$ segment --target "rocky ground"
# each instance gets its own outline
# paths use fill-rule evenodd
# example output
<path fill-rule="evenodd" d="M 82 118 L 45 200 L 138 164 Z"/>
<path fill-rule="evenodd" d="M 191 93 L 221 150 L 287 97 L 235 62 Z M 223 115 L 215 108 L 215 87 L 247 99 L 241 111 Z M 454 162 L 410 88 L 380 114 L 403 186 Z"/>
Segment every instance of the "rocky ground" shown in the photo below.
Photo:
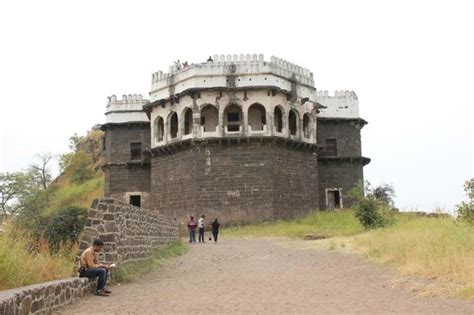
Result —
<path fill-rule="evenodd" d="M 211 243 L 191 245 L 189 252 L 185 255 L 171 260 L 163 267 L 130 284 L 112 287 L 113 293 L 110 297 L 89 296 L 64 310 L 63 314 L 118 314 L 203 313 L 207 314 L 220 313 L 379 313 L 441 313 L 450 314 L 457 313 L 474 314 L 474 301 L 466 301 L 442 297 L 425 297 L 394 280 L 395 275 L 385 268 L 375 266 L 355 255 L 340 252 L 294 246 L 297 242 L 282 242 L 278 240 L 224 240 L 216 244 Z M 297 241 L 309 243 L 317 241 Z"/>

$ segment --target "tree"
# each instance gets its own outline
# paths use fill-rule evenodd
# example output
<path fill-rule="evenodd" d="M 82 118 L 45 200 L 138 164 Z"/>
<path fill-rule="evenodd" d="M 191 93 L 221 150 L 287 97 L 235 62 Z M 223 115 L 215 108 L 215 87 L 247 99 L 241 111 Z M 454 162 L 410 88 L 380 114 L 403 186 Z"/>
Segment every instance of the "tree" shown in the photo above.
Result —
<path fill-rule="evenodd" d="M 396 194 L 394 189 L 392 185 L 384 183 L 383 183 L 378 186 L 374 188 L 371 192 L 376 200 L 382 201 L 388 204 L 389 205 L 393 206 L 394 202 L 393 198 L 395 198 Z"/>
<path fill-rule="evenodd" d="M 31 183 L 31 178 L 29 174 L 24 172 L 17 172 L 15 173 L 0 173 L 0 209 L 2 217 L 14 216 L 18 214 L 22 207 L 21 200 L 29 190 Z"/>
<path fill-rule="evenodd" d="M 35 157 L 39 160 L 39 164 L 32 164 L 29 170 L 36 181 L 46 190 L 48 186 L 51 182 L 52 178 L 51 172 L 48 165 L 53 158 L 53 155 L 50 153 L 44 153 L 42 154 L 37 154 Z"/>

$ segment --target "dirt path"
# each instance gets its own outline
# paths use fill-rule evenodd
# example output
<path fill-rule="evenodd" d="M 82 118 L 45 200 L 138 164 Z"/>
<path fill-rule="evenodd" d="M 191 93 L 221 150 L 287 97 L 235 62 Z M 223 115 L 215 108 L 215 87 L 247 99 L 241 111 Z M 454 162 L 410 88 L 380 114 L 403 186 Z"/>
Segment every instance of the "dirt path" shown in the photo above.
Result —
<path fill-rule="evenodd" d="M 302 250 L 279 245 L 278 241 L 264 240 L 224 240 L 217 244 L 202 244 L 192 245 L 188 253 L 169 262 L 162 268 L 133 283 L 111 288 L 115 291 L 109 298 L 90 296 L 67 308 L 63 314 L 118 314 L 201 313 L 205 314 L 222 313 L 424 313 L 461 313 L 474 314 L 474 301 L 465 301 L 443 298 L 428 298 L 419 296 L 406 288 L 398 286 L 394 287 L 389 275 L 384 268 L 376 267 L 355 256 L 331 251 Z"/>

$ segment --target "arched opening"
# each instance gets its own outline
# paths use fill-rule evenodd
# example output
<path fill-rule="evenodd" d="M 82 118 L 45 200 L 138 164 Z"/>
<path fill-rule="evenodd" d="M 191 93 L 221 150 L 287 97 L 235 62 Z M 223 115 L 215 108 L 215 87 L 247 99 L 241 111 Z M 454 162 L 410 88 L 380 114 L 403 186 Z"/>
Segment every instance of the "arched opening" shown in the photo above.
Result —
<path fill-rule="evenodd" d="M 296 110 L 291 110 L 289 114 L 289 125 L 290 135 L 296 136 L 297 134 L 297 113 L 294 111 Z"/>
<path fill-rule="evenodd" d="M 260 131 L 264 130 L 264 126 L 266 125 L 266 112 L 264 107 L 260 104 L 256 103 L 256 104 L 251 105 L 248 110 L 248 123 L 251 128 L 252 131 Z"/>
<path fill-rule="evenodd" d="M 219 118 L 218 117 L 218 111 L 216 107 L 211 105 L 207 105 L 201 109 L 201 125 L 203 128 L 205 133 L 206 132 L 215 132 L 218 125 Z"/>
<path fill-rule="evenodd" d="M 158 116 L 155 120 L 155 131 L 156 141 L 159 142 L 163 141 L 164 137 L 164 121 L 162 117 Z"/>
<path fill-rule="evenodd" d="M 235 132 L 240 131 L 240 127 L 242 124 L 242 112 L 239 106 L 235 105 L 231 105 L 226 108 L 224 115 L 226 130 L 230 132 Z"/>
<path fill-rule="evenodd" d="M 274 124 L 276 132 L 277 132 L 281 133 L 283 129 L 283 114 L 281 109 L 278 105 L 274 110 Z"/>
<path fill-rule="evenodd" d="M 184 118 L 185 119 L 184 124 L 184 135 L 187 135 L 192 133 L 193 127 L 193 113 L 191 109 L 189 108 L 188 107 L 185 111 Z"/>
<path fill-rule="evenodd" d="M 172 112 L 169 117 L 169 123 L 170 139 L 173 139 L 177 137 L 178 131 L 178 117 L 176 112 Z"/>
<path fill-rule="evenodd" d="M 304 138 L 310 139 L 310 122 L 311 120 L 309 114 L 304 114 L 303 119 L 303 134 Z"/>

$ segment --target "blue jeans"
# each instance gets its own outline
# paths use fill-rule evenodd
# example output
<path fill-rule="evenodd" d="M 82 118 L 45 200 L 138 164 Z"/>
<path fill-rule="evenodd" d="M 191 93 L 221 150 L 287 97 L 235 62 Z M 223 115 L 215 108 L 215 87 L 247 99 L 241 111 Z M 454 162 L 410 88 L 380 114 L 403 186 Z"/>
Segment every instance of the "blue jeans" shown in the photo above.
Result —
<path fill-rule="evenodd" d="M 196 242 L 195 237 L 195 229 L 191 229 L 190 231 L 189 229 L 190 240 L 189 238 L 189 243 Z"/>
<path fill-rule="evenodd" d="M 109 271 L 104 268 L 89 268 L 80 273 L 79 277 L 83 277 L 92 278 L 98 277 L 97 290 L 98 291 L 102 290 L 105 286 L 107 281 L 108 276 L 108 272 Z"/>

